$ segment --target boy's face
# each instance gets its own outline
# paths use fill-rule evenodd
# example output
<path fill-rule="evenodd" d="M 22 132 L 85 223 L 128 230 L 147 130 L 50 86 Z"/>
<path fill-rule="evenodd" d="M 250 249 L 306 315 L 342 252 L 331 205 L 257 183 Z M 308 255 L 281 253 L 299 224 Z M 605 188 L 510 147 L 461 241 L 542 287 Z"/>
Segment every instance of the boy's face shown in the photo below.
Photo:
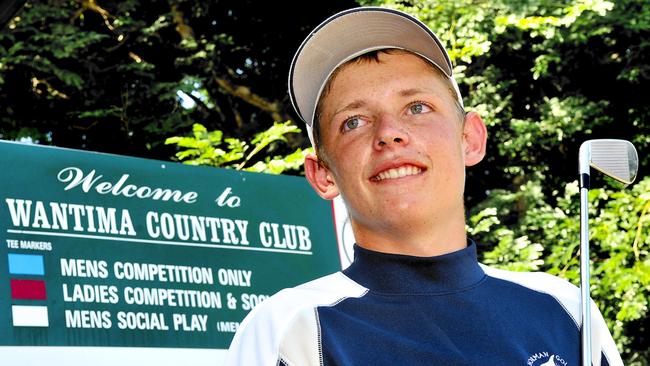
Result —
<path fill-rule="evenodd" d="M 469 124 L 462 121 L 446 83 L 419 57 L 406 53 L 379 54 L 379 62 L 352 63 L 343 67 L 332 82 L 329 92 L 323 101 L 320 122 L 321 141 L 327 165 L 318 167 L 313 164 L 306 164 L 307 177 L 322 197 L 331 198 L 340 193 L 346 202 L 355 230 L 368 230 L 376 232 L 404 229 L 404 225 L 439 224 L 463 211 L 463 194 L 466 165 L 472 165 L 480 161 L 484 153 L 485 136 L 474 136 L 477 129 L 486 129 L 476 114 L 468 115 Z"/>

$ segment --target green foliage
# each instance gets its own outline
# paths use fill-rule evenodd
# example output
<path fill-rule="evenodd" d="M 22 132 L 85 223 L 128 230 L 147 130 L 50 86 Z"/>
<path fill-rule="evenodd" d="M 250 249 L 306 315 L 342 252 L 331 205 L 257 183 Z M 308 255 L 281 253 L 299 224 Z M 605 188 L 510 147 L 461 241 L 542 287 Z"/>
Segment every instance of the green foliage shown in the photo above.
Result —
<path fill-rule="evenodd" d="M 195 121 L 212 130 L 222 130 L 229 136 L 245 141 L 253 140 L 255 134 L 272 126 L 274 121 L 291 119 L 286 101 L 286 74 L 289 50 L 301 35 L 297 30 L 305 24 L 289 14 L 272 16 L 270 11 L 277 7 L 275 3 L 225 0 L 216 5 L 211 2 L 153 0 L 149 1 L 133 0 L 45 0 L 26 2 L 0 33 L 0 138 L 9 140 L 27 137 L 39 143 L 167 160 L 174 152 L 172 146 L 164 144 L 165 138 L 189 133 Z M 309 143 L 305 137 L 294 133 L 278 150 L 266 149 L 256 155 L 256 161 L 277 166 L 275 155 L 284 156 Z M 276 32 L 267 32 L 268 28 L 284 32 L 281 42 Z"/>
<path fill-rule="evenodd" d="M 4 65 L 4 69 L 9 70 L 17 65 L 24 64 L 45 75 L 53 75 L 61 81 L 63 86 L 80 90 L 85 82 L 78 71 L 59 66 L 57 60 L 64 60 L 73 57 L 82 50 L 86 49 L 104 40 L 108 36 L 95 32 L 87 32 L 79 33 L 76 27 L 68 23 L 57 22 L 67 15 L 61 11 L 51 12 L 49 5 L 36 3 L 27 5 L 31 10 L 20 17 L 13 23 L 13 27 L 17 28 L 16 32 L 24 32 L 31 35 L 29 42 L 19 41 L 12 44 L 6 52 L 0 53 L 0 64 Z M 48 32 L 42 32 L 35 26 L 47 20 L 53 22 Z M 36 14 L 42 14 L 44 18 L 38 19 L 34 18 Z M 42 45 L 46 44 L 48 52 L 43 52 Z"/>
<path fill-rule="evenodd" d="M 267 130 L 257 133 L 249 143 L 235 138 L 224 138 L 221 130 L 208 131 L 202 124 L 193 124 L 193 136 L 173 137 L 166 139 L 165 144 L 174 144 L 182 150 L 175 154 L 176 158 L 186 164 L 231 168 L 262 173 L 279 174 L 289 170 L 297 170 L 301 168 L 306 155 L 314 149 L 310 148 L 304 150 L 298 149 L 286 156 L 268 156 L 262 160 L 256 161 L 252 166 L 248 166 L 260 152 L 266 149 L 273 150 L 274 145 L 278 142 L 286 142 L 286 134 L 301 133 L 299 128 L 287 121 L 283 123 L 276 123 Z"/>
<path fill-rule="evenodd" d="M 644 364 L 650 355 L 647 350 L 634 350 L 629 347 L 632 340 L 627 334 L 636 329 L 630 329 L 635 322 L 648 317 L 650 292 L 650 176 L 626 190 L 603 188 L 590 190 L 590 236 L 592 268 L 591 294 L 601 310 L 620 348 L 629 358 L 627 364 Z M 531 181 L 514 193 L 502 191 L 493 191 L 490 196 L 469 219 L 468 232 L 483 243 L 497 243 L 492 249 L 484 254 L 484 263 L 498 267 L 514 270 L 540 270 L 563 277 L 579 286 L 579 245 L 580 237 L 579 214 L 579 193 L 576 181 L 567 185 L 561 196 L 557 193 L 548 198 L 541 194 L 540 182 Z M 513 222 L 507 226 L 502 224 L 509 221 Z"/>

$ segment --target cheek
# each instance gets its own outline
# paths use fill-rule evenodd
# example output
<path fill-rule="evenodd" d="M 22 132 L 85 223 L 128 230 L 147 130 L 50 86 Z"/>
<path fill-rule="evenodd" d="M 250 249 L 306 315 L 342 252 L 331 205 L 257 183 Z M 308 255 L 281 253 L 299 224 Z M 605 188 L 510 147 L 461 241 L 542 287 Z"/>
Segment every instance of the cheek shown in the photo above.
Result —
<path fill-rule="evenodd" d="M 465 169 L 464 156 L 464 150 L 463 145 L 458 136 L 453 134 L 446 134 L 444 135 L 438 135 L 438 138 L 427 141 L 428 147 L 429 155 L 433 161 L 433 168 L 439 172 L 439 176 L 445 181 L 450 183 L 464 180 Z"/>
<path fill-rule="evenodd" d="M 341 138 L 336 141 L 331 141 L 328 147 L 330 147 L 327 152 L 327 154 L 332 162 L 336 162 L 335 165 L 341 172 L 351 170 L 349 169 L 359 168 L 362 164 L 365 154 L 367 153 L 360 142 L 353 139 L 343 139 Z"/>
<path fill-rule="evenodd" d="M 346 150 L 329 151 L 328 155 L 330 162 L 329 164 L 332 178 L 337 186 L 341 191 L 342 194 L 346 194 L 349 189 L 348 187 L 353 183 L 360 168 L 356 163 L 356 157 L 353 152 Z"/>

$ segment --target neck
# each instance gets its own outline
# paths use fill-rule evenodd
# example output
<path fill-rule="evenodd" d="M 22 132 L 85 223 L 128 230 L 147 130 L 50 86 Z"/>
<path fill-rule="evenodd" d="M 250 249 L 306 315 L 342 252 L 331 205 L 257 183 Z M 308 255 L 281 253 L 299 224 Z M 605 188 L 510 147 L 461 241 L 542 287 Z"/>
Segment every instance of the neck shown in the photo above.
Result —
<path fill-rule="evenodd" d="M 346 276 L 373 292 L 388 294 L 440 294 L 452 291 L 461 291 L 475 285 L 484 278 L 485 274 L 477 261 L 476 245 L 470 240 L 466 248 L 445 255 L 426 257 L 422 257 L 381 253 L 365 249 L 357 245 L 354 249 L 354 260 L 350 267 L 343 271 Z"/>
<path fill-rule="evenodd" d="M 462 211 L 459 215 L 448 215 L 427 220 L 403 222 L 397 225 L 383 225 L 376 227 L 368 227 L 360 224 L 353 219 L 351 221 L 356 243 L 361 247 L 378 252 L 425 257 L 436 256 L 454 252 L 467 247 L 467 238 L 465 230 L 465 221 Z"/>

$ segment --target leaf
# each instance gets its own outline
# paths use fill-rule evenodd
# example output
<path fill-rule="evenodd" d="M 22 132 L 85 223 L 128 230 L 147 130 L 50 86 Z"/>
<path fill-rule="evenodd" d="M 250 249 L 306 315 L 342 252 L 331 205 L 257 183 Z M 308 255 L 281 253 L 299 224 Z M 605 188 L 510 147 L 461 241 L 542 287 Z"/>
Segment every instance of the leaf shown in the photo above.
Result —
<path fill-rule="evenodd" d="M 306 154 L 314 150 L 310 148 L 305 150 L 299 149 L 285 156 L 276 156 L 272 158 L 267 158 L 263 161 L 258 161 L 250 167 L 244 166 L 257 153 L 268 147 L 272 142 L 281 141 L 286 141 L 285 134 L 301 132 L 296 126 L 287 121 L 283 123 L 276 123 L 267 130 L 257 134 L 251 142 L 254 146 L 253 150 L 244 158 L 245 154 L 249 149 L 249 144 L 236 138 L 228 137 L 223 139 L 223 132 L 219 130 L 209 131 L 202 125 L 196 122 L 192 127 L 192 136 L 176 136 L 167 138 L 164 144 L 173 145 L 183 149 L 175 154 L 176 158 L 184 163 L 194 165 L 205 165 L 248 170 L 246 171 L 261 172 L 271 174 L 280 174 L 288 170 L 298 170 L 303 165 Z"/>

